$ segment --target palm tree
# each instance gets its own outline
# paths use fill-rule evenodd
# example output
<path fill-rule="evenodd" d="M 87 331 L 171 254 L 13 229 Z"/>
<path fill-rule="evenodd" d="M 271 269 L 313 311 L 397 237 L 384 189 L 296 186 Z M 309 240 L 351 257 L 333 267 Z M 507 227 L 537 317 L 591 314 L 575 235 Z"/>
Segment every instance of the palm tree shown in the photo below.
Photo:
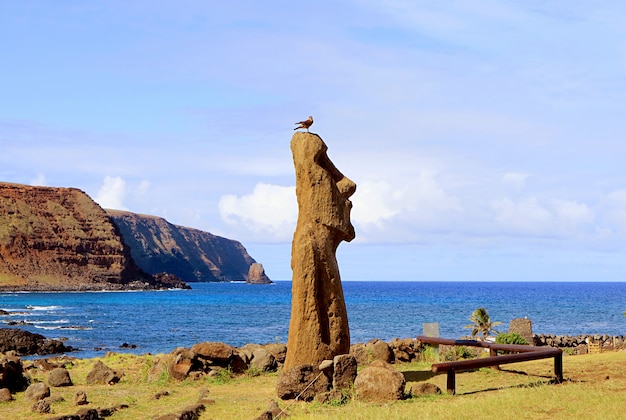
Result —
<path fill-rule="evenodd" d="M 498 321 L 493 322 L 491 321 L 487 311 L 485 308 L 478 308 L 473 312 L 469 318 L 469 320 L 473 322 L 473 324 L 467 325 L 464 328 L 472 329 L 472 337 L 474 337 L 480 333 L 482 341 L 485 341 L 487 337 L 490 333 L 498 334 L 498 331 L 493 328 L 502 323 Z"/>

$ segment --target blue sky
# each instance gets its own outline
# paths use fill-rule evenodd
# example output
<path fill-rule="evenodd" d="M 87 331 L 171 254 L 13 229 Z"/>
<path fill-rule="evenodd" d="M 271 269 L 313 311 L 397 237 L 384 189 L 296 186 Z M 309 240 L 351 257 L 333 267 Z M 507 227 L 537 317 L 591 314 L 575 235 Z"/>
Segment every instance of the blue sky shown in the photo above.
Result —
<path fill-rule="evenodd" d="M 242 242 L 273 280 L 290 279 L 290 244 L 297 216 L 294 173 L 289 146 L 295 122 L 314 115 L 313 131 L 327 141 L 330 156 L 338 168 L 357 183 L 352 216 L 358 238 L 339 247 L 338 257 L 343 280 L 625 281 L 626 277 L 626 106 L 626 3 L 615 1 L 412 1 L 360 0 L 305 2 L 269 1 L 38 1 L 0 2 L 0 95 L 0 181 L 83 189 L 104 207 L 162 216 L 172 223 L 201 229 Z"/>

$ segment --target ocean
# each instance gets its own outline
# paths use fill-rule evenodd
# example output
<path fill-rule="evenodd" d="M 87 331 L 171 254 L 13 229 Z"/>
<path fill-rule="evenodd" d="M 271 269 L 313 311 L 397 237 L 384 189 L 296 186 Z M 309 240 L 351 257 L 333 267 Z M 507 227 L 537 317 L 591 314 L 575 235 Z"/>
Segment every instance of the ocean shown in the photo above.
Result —
<path fill-rule="evenodd" d="M 81 350 L 72 354 L 77 357 L 97 357 L 109 351 L 143 354 L 169 353 L 177 347 L 189 347 L 202 341 L 220 341 L 236 346 L 252 343 L 286 342 L 290 317 L 291 281 L 280 281 L 270 285 L 249 285 L 242 283 L 195 283 L 192 290 L 131 292 L 0 293 L 0 308 L 13 313 L 9 316 L 0 316 L 0 323 L 25 323 L 14 327 L 41 334 L 49 338 L 64 339 L 66 344 Z M 479 307 L 486 307 L 493 321 L 502 321 L 499 331 L 506 331 L 512 318 L 527 317 L 532 320 L 534 333 L 565 335 L 592 334 L 626 335 L 626 283 L 446 282 L 372 282 L 344 281 L 343 285 L 348 313 L 352 343 L 366 342 L 374 338 L 386 340 L 418 336 L 423 332 L 423 323 L 438 322 L 441 337 L 456 338 L 469 334 L 469 330 L 464 328 L 472 311 Z M 125 343 L 137 348 L 120 348 Z"/>

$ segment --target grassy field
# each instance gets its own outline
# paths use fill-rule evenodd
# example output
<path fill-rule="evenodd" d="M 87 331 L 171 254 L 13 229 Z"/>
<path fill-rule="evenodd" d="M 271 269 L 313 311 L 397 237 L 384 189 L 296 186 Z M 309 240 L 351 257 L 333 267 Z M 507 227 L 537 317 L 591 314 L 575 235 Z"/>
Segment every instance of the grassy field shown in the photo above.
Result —
<path fill-rule="evenodd" d="M 173 381 L 164 373 L 155 375 L 149 373 L 159 357 L 150 355 L 140 356 L 113 354 L 101 359 L 107 366 L 124 373 L 122 380 L 116 385 L 86 385 L 86 377 L 97 359 L 74 360 L 69 370 L 75 386 L 51 389 L 51 397 L 61 397 L 65 400 L 53 403 L 51 413 L 44 415 L 31 412 L 32 402 L 25 400 L 23 392 L 15 394 L 15 401 L 0 403 L 0 419 L 43 419 L 77 412 L 79 408 L 73 404 L 74 394 L 79 390 L 86 392 L 90 408 L 115 406 L 126 403 L 129 407 L 113 414 L 110 419 L 150 419 L 160 415 L 176 412 L 197 402 L 201 395 L 215 402 L 207 405 L 200 419 L 253 419 L 267 409 L 270 400 L 275 399 L 290 419 L 479 419 L 558 419 L 587 418 L 618 419 L 626 418 L 626 351 L 590 355 L 565 356 L 563 361 L 565 382 L 558 384 L 550 383 L 553 372 L 552 359 L 506 365 L 499 371 L 488 368 L 457 374 L 457 396 L 445 395 L 446 375 L 432 375 L 428 363 L 396 364 L 395 368 L 404 373 L 407 380 L 407 390 L 415 383 L 422 381 L 432 382 L 445 391 L 442 395 L 412 398 L 402 401 L 383 404 L 365 403 L 352 399 L 345 403 L 320 404 L 277 400 L 275 396 L 276 373 L 231 377 L 226 373 L 213 378 L 203 377 L 197 380 Z M 47 372 L 32 371 L 32 380 L 47 382 Z M 154 400 L 155 394 L 166 391 L 170 394 Z"/>

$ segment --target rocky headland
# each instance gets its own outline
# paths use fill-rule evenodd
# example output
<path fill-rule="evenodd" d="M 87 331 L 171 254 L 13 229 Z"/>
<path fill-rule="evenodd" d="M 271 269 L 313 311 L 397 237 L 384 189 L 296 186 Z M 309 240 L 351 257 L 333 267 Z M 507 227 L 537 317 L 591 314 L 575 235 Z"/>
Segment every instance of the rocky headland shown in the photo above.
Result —
<path fill-rule="evenodd" d="M 118 227 L 125 243 L 129 245 L 131 254 L 135 262 L 145 271 L 151 274 L 164 272 L 173 274 L 187 282 L 244 281 L 248 281 L 251 270 L 255 273 L 253 280 L 258 283 L 272 283 L 265 274 L 256 276 L 259 264 L 250 256 L 240 242 L 218 236 L 196 229 L 175 225 L 160 217 L 107 209 L 106 211 Z"/>
<path fill-rule="evenodd" d="M 39 187 L 0 182 L 0 290 L 57 291 L 124 290 L 146 290 L 172 288 L 190 288 L 184 281 L 246 281 L 254 261 L 240 243 L 197 230 L 173 225 L 158 217 L 138 215 L 126 212 L 106 211 L 81 190 L 74 188 Z M 257 282 L 271 282 L 266 276 Z"/>

